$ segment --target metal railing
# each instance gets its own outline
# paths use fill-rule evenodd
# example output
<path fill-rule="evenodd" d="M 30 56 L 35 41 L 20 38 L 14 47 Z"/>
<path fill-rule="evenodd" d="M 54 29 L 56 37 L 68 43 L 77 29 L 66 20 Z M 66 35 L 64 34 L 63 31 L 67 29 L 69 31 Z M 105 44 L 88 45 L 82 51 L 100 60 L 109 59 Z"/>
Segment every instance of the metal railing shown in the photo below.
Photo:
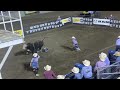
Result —
<path fill-rule="evenodd" d="M 114 63 L 109 66 L 103 67 L 98 69 L 97 72 L 97 79 L 115 79 L 120 76 L 120 61 L 115 63 Z"/>

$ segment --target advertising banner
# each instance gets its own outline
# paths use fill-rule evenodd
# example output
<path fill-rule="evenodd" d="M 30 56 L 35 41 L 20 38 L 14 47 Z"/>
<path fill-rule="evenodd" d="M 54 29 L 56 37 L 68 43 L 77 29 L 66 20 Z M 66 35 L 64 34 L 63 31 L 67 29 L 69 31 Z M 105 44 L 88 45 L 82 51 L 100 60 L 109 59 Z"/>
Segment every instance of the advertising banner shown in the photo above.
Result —
<path fill-rule="evenodd" d="M 45 23 L 44 23 L 32 25 L 33 26 L 29 26 L 28 30 L 27 30 L 23 33 L 25 33 L 25 35 L 31 34 L 37 32 L 48 30 L 56 28 L 59 28 L 63 26 L 63 24 L 58 21 L 53 21 Z"/>
<path fill-rule="evenodd" d="M 62 24 L 68 23 L 71 22 L 71 17 L 67 18 L 61 20 Z"/>
<path fill-rule="evenodd" d="M 72 22 L 75 23 L 80 23 L 80 17 L 72 17 Z"/>
<path fill-rule="evenodd" d="M 110 26 L 110 19 L 105 19 L 93 18 L 93 24 L 98 25 L 103 25 Z"/>
<path fill-rule="evenodd" d="M 82 17 L 72 17 L 72 22 L 78 24 L 84 24 L 85 23 L 85 19 Z"/>
<path fill-rule="evenodd" d="M 20 36 L 22 36 L 23 35 L 22 30 L 17 30 L 14 32 Z"/>

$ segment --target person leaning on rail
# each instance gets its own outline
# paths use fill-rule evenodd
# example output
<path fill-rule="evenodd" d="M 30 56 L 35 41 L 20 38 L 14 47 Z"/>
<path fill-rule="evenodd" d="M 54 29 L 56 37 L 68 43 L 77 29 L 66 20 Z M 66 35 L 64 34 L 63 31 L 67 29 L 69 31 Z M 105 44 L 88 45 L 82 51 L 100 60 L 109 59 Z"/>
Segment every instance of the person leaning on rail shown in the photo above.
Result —
<path fill-rule="evenodd" d="M 82 67 L 81 73 L 84 79 L 92 79 L 93 78 L 92 75 L 93 77 L 92 70 L 92 66 L 90 65 L 90 61 L 89 60 L 85 60 L 83 61 L 84 67 Z"/>
<path fill-rule="evenodd" d="M 94 68 L 94 72 L 95 72 L 99 69 L 108 65 L 105 63 L 106 57 L 104 55 L 100 54 L 99 55 L 99 61 L 97 61 Z"/>

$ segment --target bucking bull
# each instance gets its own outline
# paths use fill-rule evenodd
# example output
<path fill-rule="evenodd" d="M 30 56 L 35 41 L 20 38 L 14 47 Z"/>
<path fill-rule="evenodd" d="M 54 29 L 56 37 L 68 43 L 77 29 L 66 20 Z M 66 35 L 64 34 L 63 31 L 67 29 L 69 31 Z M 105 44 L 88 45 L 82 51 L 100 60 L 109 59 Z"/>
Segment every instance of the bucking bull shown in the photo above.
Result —
<path fill-rule="evenodd" d="M 41 51 L 41 50 L 44 45 L 44 42 L 45 36 L 43 40 L 39 40 L 33 43 L 24 43 L 23 48 L 25 50 L 26 54 L 28 54 L 33 53 L 31 54 L 36 53 L 40 51 Z"/>

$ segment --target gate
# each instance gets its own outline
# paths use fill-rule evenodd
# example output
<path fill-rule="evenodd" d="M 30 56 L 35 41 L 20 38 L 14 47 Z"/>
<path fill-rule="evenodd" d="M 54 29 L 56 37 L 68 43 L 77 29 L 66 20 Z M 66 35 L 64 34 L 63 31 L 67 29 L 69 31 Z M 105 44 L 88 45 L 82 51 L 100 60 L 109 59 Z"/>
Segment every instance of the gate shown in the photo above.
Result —
<path fill-rule="evenodd" d="M 109 66 L 101 68 L 100 67 L 97 71 L 97 79 L 115 79 L 120 76 L 120 61 L 115 63 L 114 63 Z"/>

